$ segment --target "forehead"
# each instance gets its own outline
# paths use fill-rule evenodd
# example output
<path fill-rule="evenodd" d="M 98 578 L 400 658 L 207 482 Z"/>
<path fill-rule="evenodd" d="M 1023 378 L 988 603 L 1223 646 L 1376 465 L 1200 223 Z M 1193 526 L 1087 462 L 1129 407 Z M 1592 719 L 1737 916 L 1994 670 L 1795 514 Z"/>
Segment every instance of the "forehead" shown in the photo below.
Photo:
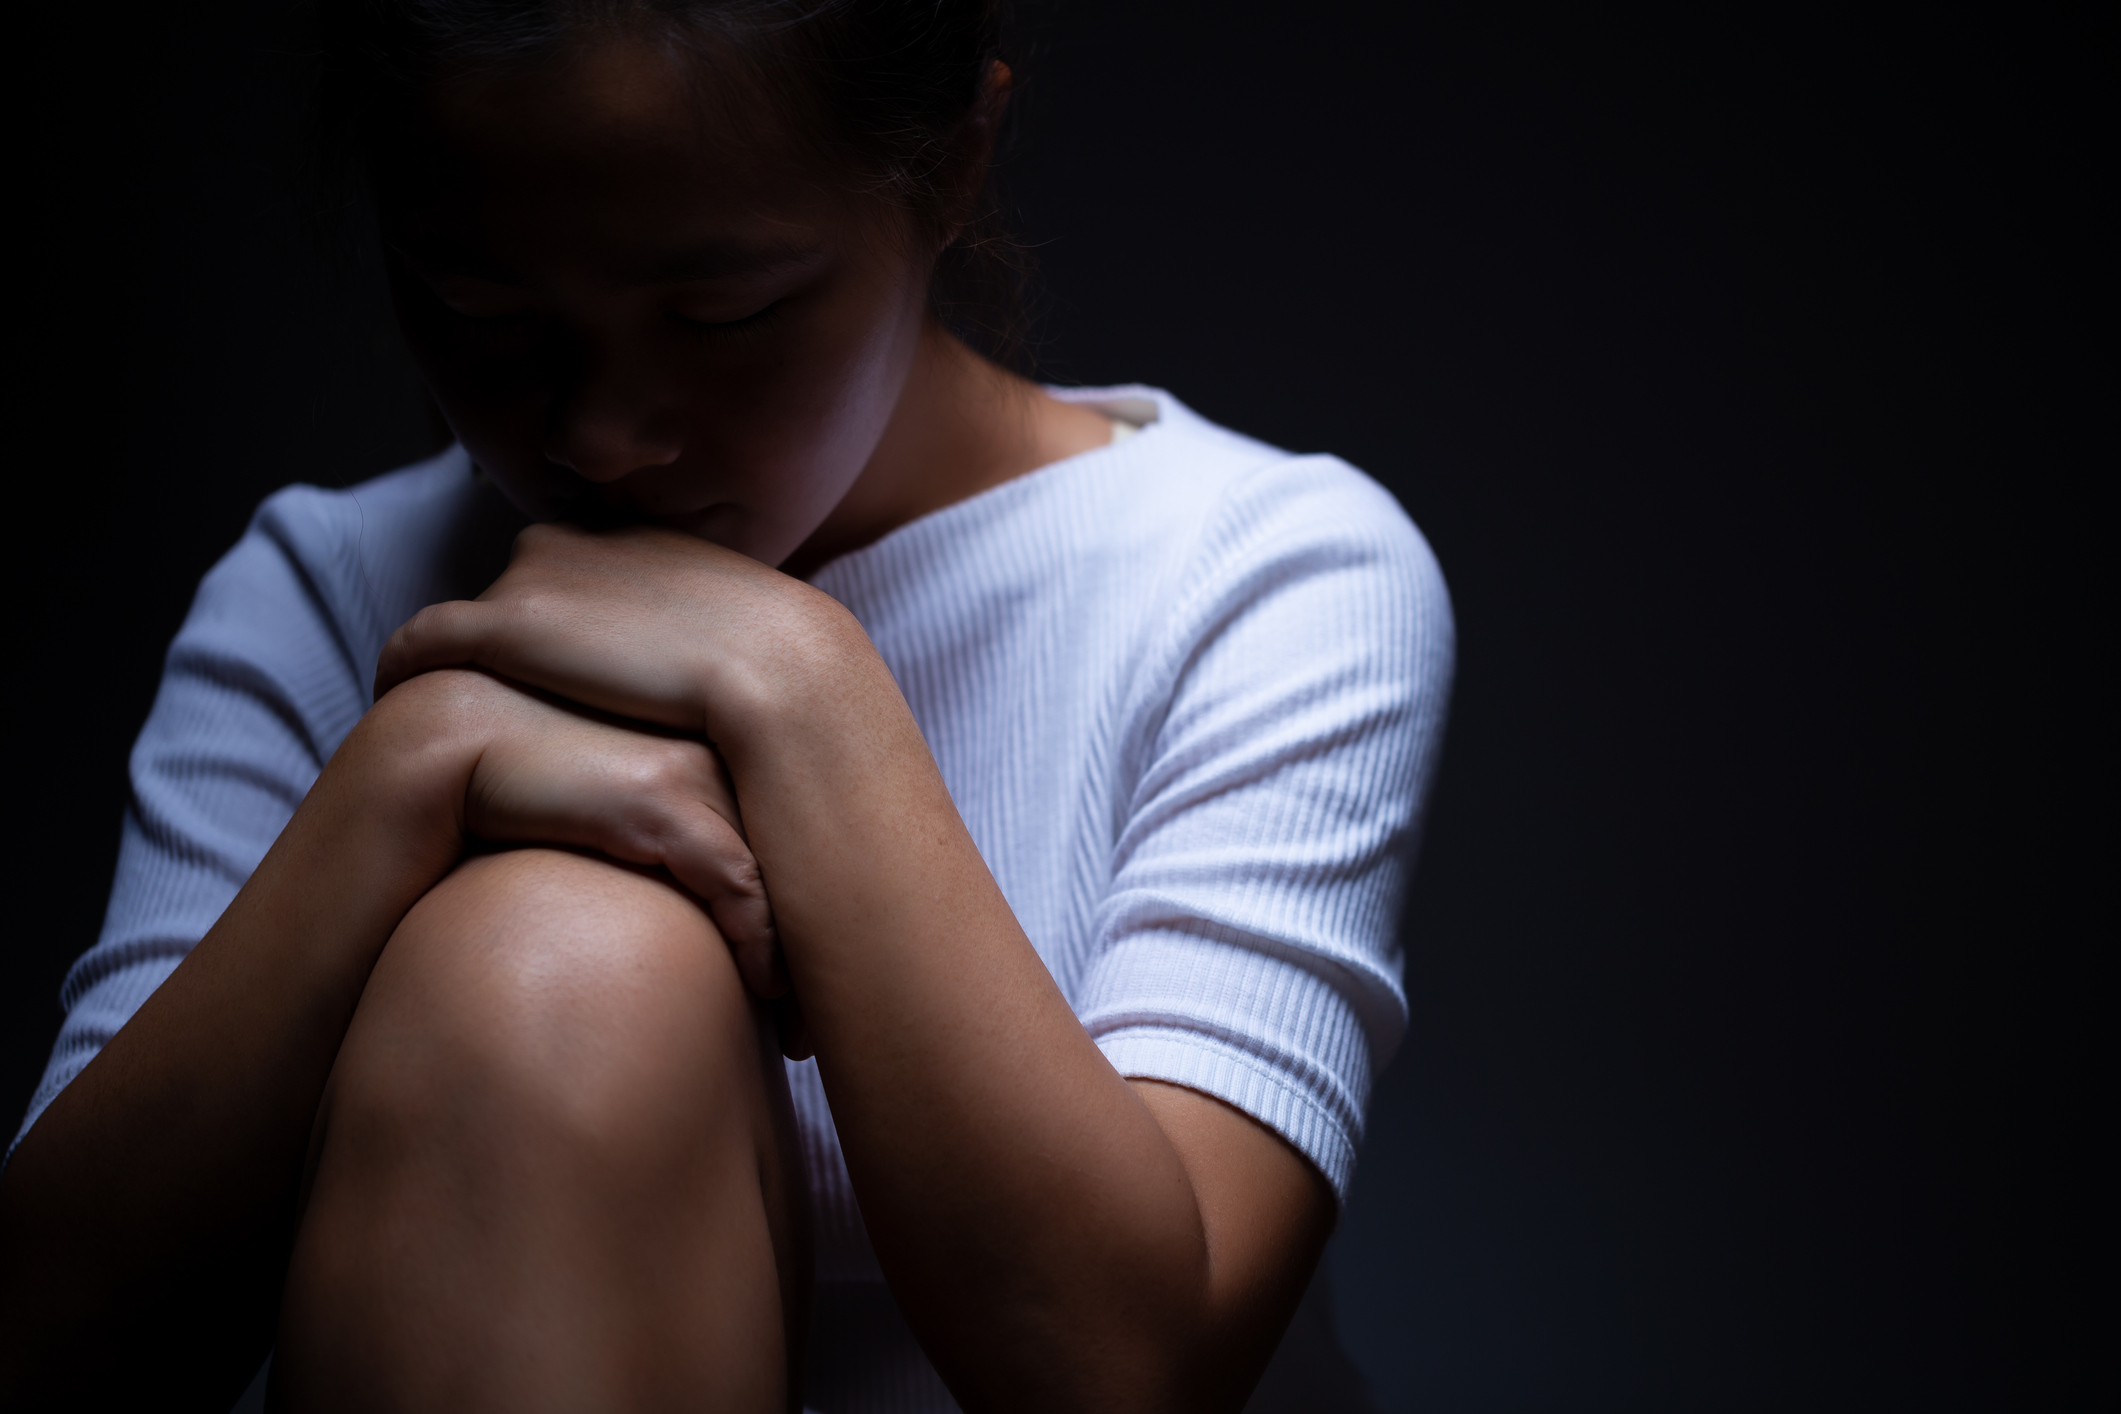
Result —
<path fill-rule="evenodd" d="M 584 40 L 549 61 L 448 77 L 431 85 L 401 111 L 376 151 L 379 194 L 393 238 L 448 248 L 569 250 L 575 255 L 638 263 L 664 251 L 720 248 L 769 250 L 817 244 L 859 217 L 846 185 L 805 145 L 776 92 L 733 53 L 613 35 Z"/>

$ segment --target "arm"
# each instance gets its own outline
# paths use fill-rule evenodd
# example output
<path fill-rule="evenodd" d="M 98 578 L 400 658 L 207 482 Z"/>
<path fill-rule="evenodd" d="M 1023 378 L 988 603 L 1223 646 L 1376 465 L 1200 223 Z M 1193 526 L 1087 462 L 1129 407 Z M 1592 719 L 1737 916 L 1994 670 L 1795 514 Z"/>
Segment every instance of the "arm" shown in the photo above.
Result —
<path fill-rule="evenodd" d="M 751 719 L 717 722 L 770 888 L 848 1161 L 879 1258 L 914 1329 L 967 1408 L 1027 1407 L 1028 1384 L 1059 1408 L 1234 1408 L 1299 1295 L 1331 1222 L 1332 1200 L 1322 1181 L 1279 1139 L 1214 1101 L 1169 1087 L 1130 1087 L 1091 1040 L 1017 923 L 960 821 L 897 689 L 849 620 L 819 630 L 837 648 Z"/>
<path fill-rule="evenodd" d="M 154 1385 L 173 1390 L 236 1372 L 238 1388 L 266 1344 L 315 1105 L 375 959 L 403 915 L 460 857 L 466 835 L 579 844 L 668 869 L 710 899 L 762 987 L 771 943 L 764 907 L 711 753 L 697 743 L 639 733 L 556 707 L 477 673 L 445 673 L 427 677 L 380 702 L 341 746 L 241 892 L 199 945 L 32 1127 L 0 1181 L 0 1391 L 11 1400 L 30 1391 L 71 1388 L 85 1370 L 108 1371 L 98 1349 L 119 1349 Z"/>
<path fill-rule="evenodd" d="M 1233 1407 L 1253 1371 L 1238 1350 L 1265 1351 L 1307 1275 L 1332 1210 L 1325 1186 L 1279 1139 L 1213 1101 L 1165 1086 L 1129 1085 L 1091 1041 L 1016 923 L 957 816 L 911 715 L 859 625 L 822 594 L 714 547 L 648 531 L 594 537 L 548 528 L 527 536 L 515 567 L 480 603 L 439 606 L 414 621 L 386 653 L 381 682 L 447 662 L 475 661 L 602 707 L 706 732 L 728 756 L 877 1253 L 914 1328 L 968 1409 L 1043 1399 L 1058 1407 Z"/>

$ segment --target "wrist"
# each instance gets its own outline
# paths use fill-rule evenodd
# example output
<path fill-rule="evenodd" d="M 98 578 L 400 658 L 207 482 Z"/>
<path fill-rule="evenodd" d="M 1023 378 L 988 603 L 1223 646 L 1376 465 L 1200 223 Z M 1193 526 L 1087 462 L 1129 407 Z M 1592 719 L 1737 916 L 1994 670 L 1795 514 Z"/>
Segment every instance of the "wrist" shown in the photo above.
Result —
<path fill-rule="evenodd" d="M 374 705 L 329 761 L 312 794 L 337 827 L 386 839 L 410 861 L 439 862 L 442 872 L 462 853 L 466 788 L 490 733 L 491 697 L 510 690 L 481 672 L 447 669 L 422 675 L 397 686 Z"/>
<path fill-rule="evenodd" d="M 272 985 L 291 996 L 338 997 L 346 986 L 357 996 L 360 982 L 407 911 L 454 867 L 462 854 L 463 784 L 477 752 L 463 735 L 442 730 L 430 689 L 400 697 L 394 692 L 364 717 L 330 759 L 280 835 L 201 947 L 209 952 L 233 946 L 250 952 L 241 969 L 248 975 L 276 978 Z"/>
<path fill-rule="evenodd" d="M 745 653 L 719 656 L 696 670 L 697 698 L 701 705 L 701 729 L 734 771 L 796 742 L 828 740 L 896 715 L 910 716 L 891 673 L 855 616 L 824 593 L 790 580 L 792 592 L 771 634 L 758 636 Z"/>

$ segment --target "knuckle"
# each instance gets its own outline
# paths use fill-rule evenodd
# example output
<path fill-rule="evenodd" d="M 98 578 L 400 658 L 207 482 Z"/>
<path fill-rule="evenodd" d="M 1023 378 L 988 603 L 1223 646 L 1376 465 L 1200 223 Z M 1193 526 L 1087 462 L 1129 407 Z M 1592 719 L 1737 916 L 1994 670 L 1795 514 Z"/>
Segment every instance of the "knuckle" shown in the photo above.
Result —
<path fill-rule="evenodd" d="M 398 630 L 394 639 L 406 648 L 413 648 L 444 630 L 453 607 L 452 603 L 445 601 L 424 606 L 413 614 Z"/>
<path fill-rule="evenodd" d="M 763 880 L 755 858 L 731 833 L 725 837 L 713 852 L 717 875 L 724 892 L 733 898 L 751 902 L 763 903 L 765 896 Z M 765 933 L 770 938 L 772 930 L 769 923 Z"/>
<path fill-rule="evenodd" d="M 663 860 L 668 858 L 673 833 L 667 815 L 648 802 L 633 801 L 617 815 L 619 841 L 639 857 Z"/>
<path fill-rule="evenodd" d="M 762 876 L 755 856 L 732 837 L 724 853 L 724 868 L 729 882 L 735 890 L 744 894 L 763 897 L 764 891 Z"/>
<path fill-rule="evenodd" d="M 441 674 L 424 674 L 407 678 L 400 682 L 379 700 L 378 707 L 389 713 L 429 713 L 448 698 L 452 690 Z"/>
<path fill-rule="evenodd" d="M 682 753 L 662 747 L 637 754 L 629 764 L 633 793 L 644 805 L 652 807 L 659 818 L 671 818 L 684 814 L 698 799 L 696 771 Z"/>
<path fill-rule="evenodd" d="M 388 639 L 379 658 L 379 671 L 390 676 L 408 676 L 417 674 L 430 665 L 425 661 L 434 649 L 437 640 L 444 638 L 457 606 L 449 601 L 424 606 L 407 619 Z"/>
<path fill-rule="evenodd" d="M 716 764 L 712 752 L 700 742 L 678 739 L 671 741 L 673 769 L 681 773 L 688 787 L 697 795 L 703 788 L 712 786 L 717 780 Z"/>
<path fill-rule="evenodd" d="M 702 779 L 702 751 L 695 744 L 681 740 L 658 740 L 648 757 L 648 769 L 652 774 L 652 783 L 658 792 L 672 797 L 689 800 L 698 798 Z"/>
<path fill-rule="evenodd" d="M 477 710 L 491 699 L 492 681 L 481 674 L 464 670 L 445 669 L 423 674 L 408 680 L 390 695 L 426 718 L 457 719 Z"/>
<path fill-rule="evenodd" d="M 653 803 L 660 812 L 667 801 L 682 791 L 682 775 L 669 753 L 652 745 L 646 749 L 629 752 L 625 758 L 622 773 L 627 790 L 637 803 Z"/>
<path fill-rule="evenodd" d="M 506 620 L 518 624 L 547 624 L 566 618 L 569 608 L 568 596 L 544 585 L 526 584 L 514 588 L 498 604 Z"/>

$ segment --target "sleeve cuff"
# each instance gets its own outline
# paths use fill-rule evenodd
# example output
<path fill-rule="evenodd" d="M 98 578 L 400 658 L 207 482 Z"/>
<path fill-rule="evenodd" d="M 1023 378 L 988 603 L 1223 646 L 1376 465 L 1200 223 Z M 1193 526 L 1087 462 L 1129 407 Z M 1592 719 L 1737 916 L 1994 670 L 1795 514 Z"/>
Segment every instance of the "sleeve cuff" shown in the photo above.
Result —
<path fill-rule="evenodd" d="M 1359 1139 L 1320 1101 L 1258 1057 L 1202 1033 L 1173 1027 L 1136 1025 L 1097 1036 L 1097 1045 L 1123 1077 L 1173 1083 L 1213 1096 L 1241 1110 L 1284 1138 L 1326 1177 L 1339 1203 L 1345 1203 Z"/>

